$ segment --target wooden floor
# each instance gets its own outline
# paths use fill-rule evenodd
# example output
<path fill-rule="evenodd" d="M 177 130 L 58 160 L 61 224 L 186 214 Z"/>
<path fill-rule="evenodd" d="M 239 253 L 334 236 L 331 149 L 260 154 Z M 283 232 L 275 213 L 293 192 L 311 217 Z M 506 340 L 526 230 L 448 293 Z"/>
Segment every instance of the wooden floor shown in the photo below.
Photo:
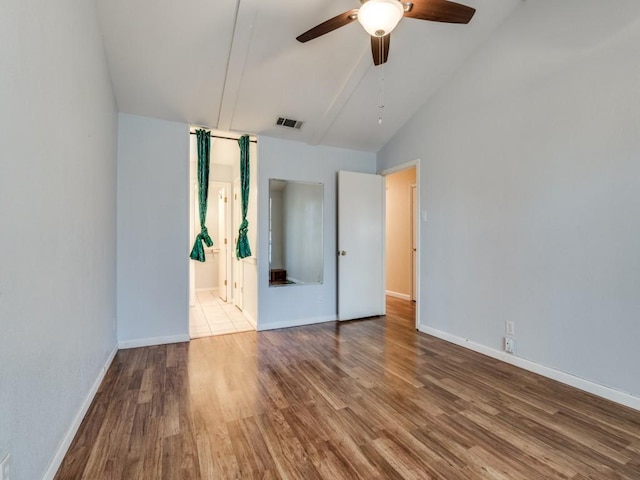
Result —
<path fill-rule="evenodd" d="M 584 393 L 415 331 L 412 303 L 390 298 L 387 317 L 338 324 L 332 323 L 258 333 L 250 332 L 199 339 L 186 343 L 119 351 L 55 479 L 304 479 L 480 479 L 580 479 L 640 479 L 640 413 Z"/>

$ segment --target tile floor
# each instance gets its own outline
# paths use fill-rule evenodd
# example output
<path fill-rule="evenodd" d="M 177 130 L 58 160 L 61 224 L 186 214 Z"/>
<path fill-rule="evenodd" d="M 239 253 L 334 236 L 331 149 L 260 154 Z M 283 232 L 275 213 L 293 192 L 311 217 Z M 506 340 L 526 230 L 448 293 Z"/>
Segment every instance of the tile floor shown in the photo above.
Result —
<path fill-rule="evenodd" d="M 196 305 L 190 308 L 190 334 L 191 338 L 195 338 L 255 330 L 254 327 L 234 305 L 223 302 L 217 295 L 215 290 L 210 291 L 198 291 L 196 294 Z"/>

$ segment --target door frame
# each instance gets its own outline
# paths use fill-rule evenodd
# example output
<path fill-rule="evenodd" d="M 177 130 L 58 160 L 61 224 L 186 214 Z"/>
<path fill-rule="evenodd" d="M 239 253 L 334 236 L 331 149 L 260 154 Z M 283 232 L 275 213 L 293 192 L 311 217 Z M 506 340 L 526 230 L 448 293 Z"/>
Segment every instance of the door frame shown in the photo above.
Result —
<path fill-rule="evenodd" d="M 243 266 L 244 260 L 237 259 L 235 255 L 241 221 L 241 192 L 240 177 L 232 183 L 231 188 L 233 201 L 232 212 L 232 228 L 231 232 L 233 240 L 231 244 L 231 249 L 230 256 L 232 259 L 232 271 L 231 275 L 233 284 L 232 291 L 233 304 L 242 312 L 244 303 L 243 294 L 244 281 L 243 274 Z"/>
<path fill-rule="evenodd" d="M 416 278 L 418 270 L 417 265 L 417 252 L 418 248 L 417 237 L 417 232 L 419 228 L 418 220 L 417 189 L 418 188 L 416 183 L 412 183 L 409 188 L 410 190 L 410 200 L 411 222 L 410 230 L 411 240 L 411 300 L 417 303 L 418 294 L 417 285 L 417 278 Z"/>
<path fill-rule="evenodd" d="M 420 218 L 422 214 L 421 201 L 421 183 L 420 166 L 421 160 L 418 158 L 377 172 L 384 177 L 410 168 L 415 167 L 416 171 L 416 217 L 414 220 L 416 227 L 416 243 L 417 247 L 416 258 L 416 265 L 417 265 L 415 278 L 417 294 L 415 314 L 415 326 L 416 330 L 420 330 L 420 325 L 421 297 L 420 293 L 421 277 L 420 270 L 421 260 L 421 246 L 420 237 L 421 225 Z M 385 236 L 386 238 L 386 210 L 387 206 L 385 200 L 384 205 L 385 211 L 383 217 Z M 386 260 L 383 266 L 383 280 L 386 286 Z M 386 249 L 385 247 L 384 255 L 386 259 Z"/>
<path fill-rule="evenodd" d="M 218 285 L 218 295 L 220 298 L 220 292 L 223 287 L 226 291 L 225 297 L 228 304 L 229 300 L 229 292 L 231 289 L 232 280 L 231 263 L 232 256 L 231 251 L 231 246 L 232 242 L 229 236 L 233 234 L 231 223 L 231 202 L 228 201 L 231 194 L 231 182 L 209 182 L 216 184 L 217 194 L 219 195 L 220 191 L 224 189 L 227 201 L 224 202 L 224 207 L 225 215 L 224 224 L 226 244 L 226 255 L 220 255 L 219 260 L 219 269 L 222 261 L 224 261 L 226 272 L 227 282 L 226 289 L 224 285 Z M 220 199 L 218 196 L 218 208 L 219 206 Z"/>

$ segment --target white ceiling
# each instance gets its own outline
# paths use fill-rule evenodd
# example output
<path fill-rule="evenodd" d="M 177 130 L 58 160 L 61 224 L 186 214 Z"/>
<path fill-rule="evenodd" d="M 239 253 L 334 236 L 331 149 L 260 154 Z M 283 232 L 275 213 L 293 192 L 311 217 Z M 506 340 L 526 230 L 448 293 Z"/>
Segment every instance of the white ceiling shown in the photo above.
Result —
<path fill-rule="evenodd" d="M 404 18 L 392 33 L 389 60 L 382 68 L 373 65 L 368 34 L 355 22 L 305 44 L 295 41 L 297 36 L 320 22 L 359 5 L 357 0 L 148 0 L 99 0 L 100 16 L 110 71 L 120 111 L 208 127 L 226 131 L 264 135 L 316 144 L 336 146 L 366 151 L 378 151 L 460 65 L 519 4 L 521 0 L 460 0 L 478 10 L 469 25 L 450 25 Z M 274 126 L 278 115 L 306 122 L 300 131 Z M 384 72 L 384 96 L 383 123 L 378 125 L 381 76 Z"/>

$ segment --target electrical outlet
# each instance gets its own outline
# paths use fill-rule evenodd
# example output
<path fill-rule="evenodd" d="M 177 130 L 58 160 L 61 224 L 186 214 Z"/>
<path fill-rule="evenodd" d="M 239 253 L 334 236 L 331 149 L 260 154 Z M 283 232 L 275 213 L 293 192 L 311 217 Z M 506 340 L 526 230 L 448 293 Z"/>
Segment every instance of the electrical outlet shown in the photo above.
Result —
<path fill-rule="evenodd" d="M 515 354 L 515 340 L 509 337 L 504 337 L 504 348 L 507 353 Z"/>
<path fill-rule="evenodd" d="M 507 321 L 506 320 L 505 325 L 506 334 L 511 336 L 515 335 L 515 322 L 511 321 Z"/>
<path fill-rule="evenodd" d="M 7 454 L 2 460 L 0 463 L 0 480 L 10 480 L 11 476 L 11 461 L 10 454 Z"/>

